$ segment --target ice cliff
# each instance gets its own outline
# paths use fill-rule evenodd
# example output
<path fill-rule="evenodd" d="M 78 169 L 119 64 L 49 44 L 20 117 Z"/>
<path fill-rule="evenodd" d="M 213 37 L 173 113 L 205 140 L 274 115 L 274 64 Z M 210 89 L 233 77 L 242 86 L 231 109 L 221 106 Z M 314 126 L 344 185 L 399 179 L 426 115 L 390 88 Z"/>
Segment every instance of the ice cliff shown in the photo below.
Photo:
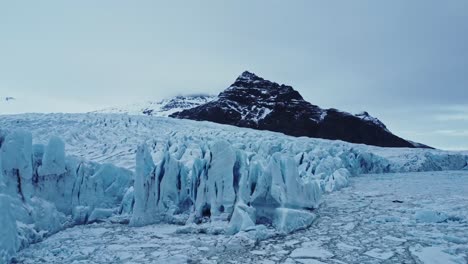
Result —
<path fill-rule="evenodd" d="M 132 172 L 109 164 L 100 164 L 82 161 L 65 155 L 64 143 L 58 137 L 52 137 L 47 145 L 33 145 L 31 134 L 23 131 L 17 131 L 9 133 L 0 132 L 0 223 L 2 227 L 0 234 L 0 263 L 7 263 L 16 252 L 24 247 L 71 225 L 89 223 L 109 216 L 120 211 L 121 201 L 125 192 L 132 185 Z"/>
<path fill-rule="evenodd" d="M 194 146 L 190 149 L 179 152 L 179 147 L 169 147 L 162 153 L 163 159 L 155 164 L 146 145 L 140 146 L 137 151 L 137 161 L 134 191 L 135 204 L 130 224 L 136 226 L 159 222 L 190 223 L 199 223 L 205 221 L 230 221 L 228 233 L 235 233 L 252 227 L 256 224 L 270 224 L 274 226 L 280 231 L 287 231 L 305 226 L 289 227 L 292 223 L 286 222 L 291 214 L 301 214 L 310 221 L 315 218 L 311 211 L 319 205 L 321 190 L 319 182 L 308 175 L 300 178 L 298 168 L 294 159 L 279 153 L 274 154 L 269 158 L 264 157 L 233 148 L 230 144 L 224 141 L 216 141 L 210 145 Z"/>

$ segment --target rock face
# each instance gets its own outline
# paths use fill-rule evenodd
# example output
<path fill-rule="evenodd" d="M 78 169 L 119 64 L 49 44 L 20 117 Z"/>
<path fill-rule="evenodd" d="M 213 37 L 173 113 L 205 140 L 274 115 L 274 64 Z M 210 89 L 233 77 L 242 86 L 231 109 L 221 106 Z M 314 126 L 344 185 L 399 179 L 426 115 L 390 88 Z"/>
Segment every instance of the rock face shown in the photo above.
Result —
<path fill-rule="evenodd" d="M 426 147 L 423 145 L 417 145 L 401 138 L 391 133 L 382 122 L 365 112 L 355 115 L 334 109 L 323 109 L 304 100 L 300 94 L 290 86 L 278 84 L 264 79 L 252 73 L 246 71 L 239 76 L 233 84 L 220 94 L 217 99 L 196 107 L 172 114 L 171 117 L 196 120 L 203 120 L 243 127 L 280 132 L 293 136 L 304 136 L 352 142 L 385 147 Z"/>

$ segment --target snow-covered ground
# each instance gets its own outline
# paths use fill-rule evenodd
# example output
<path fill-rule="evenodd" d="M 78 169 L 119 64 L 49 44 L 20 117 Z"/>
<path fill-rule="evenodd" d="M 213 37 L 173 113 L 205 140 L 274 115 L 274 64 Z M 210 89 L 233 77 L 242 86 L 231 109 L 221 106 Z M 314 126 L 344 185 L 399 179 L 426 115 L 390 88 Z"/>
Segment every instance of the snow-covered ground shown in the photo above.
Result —
<path fill-rule="evenodd" d="M 468 263 L 468 171 L 448 171 L 446 172 L 434 172 L 367 175 L 352 178 L 350 186 L 325 196 L 322 205 L 317 211 L 318 218 L 310 228 L 285 236 L 276 236 L 259 241 L 252 240 L 245 234 L 233 236 L 206 234 L 193 234 L 182 232 L 184 228 L 172 225 L 155 225 L 137 228 L 132 228 L 125 225 L 106 223 L 78 226 L 61 232 L 20 252 L 16 260 L 20 263 L 160 263 L 234 263 L 427 263 Z"/>

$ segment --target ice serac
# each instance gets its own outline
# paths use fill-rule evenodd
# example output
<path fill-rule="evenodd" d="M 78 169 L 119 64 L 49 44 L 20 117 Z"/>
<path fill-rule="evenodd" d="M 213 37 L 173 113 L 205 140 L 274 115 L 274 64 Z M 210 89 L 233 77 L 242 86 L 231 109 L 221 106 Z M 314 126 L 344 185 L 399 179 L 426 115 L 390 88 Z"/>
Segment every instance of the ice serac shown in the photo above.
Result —
<path fill-rule="evenodd" d="M 159 197 L 159 175 L 156 175 L 155 169 L 155 165 L 146 144 L 145 144 L 138 147 L 136 154 L 136 167 L 134 187 L 134 205 L 132 217 L 130 221 L 130 225 L 135 226 L 141 226 L 156 222 L 157 216 L 157 204 Z"/>
<path fill-rule="evenodd" d="M 33 166 L 37 166 L 37 168 L 33 174 L 32 182 L 34 183 L 36 197 L 37 196 L 54 203 L 58 210 L 67 214 L 71 214 L 71 208 L 70 203 L 72 195 L 73 186 L 75 179 L 75 172 L 69 166 L 67 167 L 65 156 L 65 146 L 62 140 L 57 137 L 52 137 L 45 148 L 41 145 L 34 145 L 33 160 Z"/>
<path fill-rule="evenodd" d="M 117 167 L 111 164 L 100 164 L 83 162 L 78 165 L 77 174 L 74 178 L 74 182 L 71 203 L 71 208 L 79 207 L 80 217 L 73 214 L 76 224 L 82 224 L 97 221 L 106 218 L 111 214 L 103 212 L 106 210 L 112 210 L 113 213 L 119 213 L 123 197 L 132 184 L 132 179 L 133 175 L 130 171 Z M 84 222 L 78 220 L 84 220 Z"/>
<path fill-rule="evenodd" d="M 11 211 L 12 211 L 11 205 L 10 196 L 6 195 L 6 185 L 4 181 L 4 177 L 3 173 L 1 151 L 0 152 L 0 210 L 1 214 L 0 221 L 0 263 L 8 263 L 19 247 L 19 242 L 18 242 L 16 221 Z M 1 148 L 1 142 L 0 145 Z"/>
<path fill-rule="evenodd" d="M 14 217 L 11 212 L 10 197 L 4 194 L 0 194 L 0 210 L 1 214 L 0 221 L 0 263 L 8 263 L 18 250 L 19 246 L 17 230 L 16 221 Z M 1 183 L 0 181 L 0 188 L 2 188 Z"/>
<path fill-rule="evenodd" d="M 14 196 L 19 196 L 23 200 L 28 200 L 33 195 L 32 180 L 32 174 L 33 170 L 31 156 L 32 158 L 32 138 L 31 134 L 24 131 L 14 131 L 13 133 L 7 134 L 2 145 L 1 152 L 3 173 L 4 175 L 4 183 L 6 186 L 5 190 L 7 194 Z"/>
<path fill-rule="evenodd" d="M 405 140 L 391 133 L 381 121 L 365 112 L 355 115 L 335 109 L 323 109 L 306 101 L 299 93 L 290 86 L 269 81 L 262 78 L 246 70 L 229 87 L 219 94 L 218 98 L 198 106 L 169 115 L 175 118 L 210 121 L 218 123 L 263 130 L 267 130 L 279 132 L 293 136 L 304 136 L 337 140 L 387 147 L 407 147 L 412 148 L 417 147 L 426 148 L 427 146 Z"/>
<path fill-rule="evenodd" d="M 208 195 L 211 199 L 206 202 L 210 204 L 212 217 L 217 217 L 223 214 L 228 215 L 232 214 L 233 207 L 236 199 L 234 176 L 234 168 L 236 161 L 236 155 L 230 144 L 224 141 L 216 141 L 211 148 L 211 158 L 210 167 L 208 170 Z"/>
<path fill-rule="evenodd" d="M 66 172 L 65 157 L 65 145 L 63 141 L 59 138 L 54 136 L 49 141 L 45 149 L 42 161 L 42 165 L 38 168 L 38 173 L 40 176 L 53 175 L 60 175 Z"/>
<path fill-rule="evenodd" d="M 132 184 L 132 172 L 109 164 L 100 164 L 82 161 L 65 155 L 65 146 L 62 140 L 56 137 L 52 137 L 47 145 L 32 145 L 32 135 L 28 132 L 22 131 L 0 132 L 0 224 L 3 228 L 0 232 L 0 257 L 1 263 L 8 263 L 17 251 L 73 224 L 82 224 L 100 220 L 111 216 L 119 212 L 123 196 Z"/>
<path fill-rule="evenodd" d="M 134 189 L 135 204 L 130 224 L 137 226 L 160 222 L 183 223 L 198 223 L 210 221 L 230 221 L 226 232 L 232 234 L 249 229 L 258 224 L 272 224 L 280 218 L 289 219 L 283 216 L 279 217 L 276 212 L 278 208 L 289 209 L 294 209 L 294 213 L 313 219 L 311 211 L 319 205 L 321 192 L 320 184 L 309 175 L 301 177 L 294 158 L 277 152 L 271 156 L 263 156 L 253 155 L 241 149 L 236 149 L 228 141 L 217 141 L 200 147 L 188 146 L 188 142 L 173 142 L 170 147 L 165 147 L 159 156 L 161 160 L 155 164 L 146 143 L 137 148 L 136 163 L 136 175 Z M 308 220 L 294 222 L 281 220 L 280 228 L 286 232 L 290 232 L 299 228 L 303 228 L 312 222 Z M 292 213 L 286 213 L 287 217 Z"/>

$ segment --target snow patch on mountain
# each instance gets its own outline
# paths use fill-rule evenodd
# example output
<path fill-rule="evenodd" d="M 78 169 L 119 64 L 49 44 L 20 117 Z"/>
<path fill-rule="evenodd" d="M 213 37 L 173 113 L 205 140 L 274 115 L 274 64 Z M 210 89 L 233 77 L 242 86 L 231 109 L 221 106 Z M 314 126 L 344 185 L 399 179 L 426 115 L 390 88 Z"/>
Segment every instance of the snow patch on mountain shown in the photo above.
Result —
<path fill-rule="evenodd" d="M 192 108 L 206 103 L 216 99 L 216 96 L 199 94 L 195 95 L 181 95 L 159 101 L 149 101 L 141 103 L 130 104 L 126 106 L 105 108 L 105 109 L 94 111 L 94 113 L 115 113 L 133 115 L 140 115 L 161 116 L 166 117 L 172 114 L 183 110 Z"/>
<path fill-rule="evenodd" d="M 381 128 L 386 130 L 386 131 L 390 132 L 382 122 L 378 119 L 369 115 L 369 113 L 365 111 L 362 112 L 355 115 L 355 116 L 367 122 L 369 122 Z"/>

